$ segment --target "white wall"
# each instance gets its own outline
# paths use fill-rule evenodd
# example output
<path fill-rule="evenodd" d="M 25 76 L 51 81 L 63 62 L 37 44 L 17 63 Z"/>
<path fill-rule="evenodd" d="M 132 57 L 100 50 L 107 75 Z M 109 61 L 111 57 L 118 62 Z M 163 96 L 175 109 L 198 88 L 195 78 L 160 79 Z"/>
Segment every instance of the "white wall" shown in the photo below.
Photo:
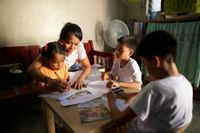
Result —
<path fill-rule="evenodd" d="M 120 0 L 0 0 L 0 47 L 6 46 L 17 45 L 45 44 L 50 41 L 54 41 L 58 39 L 60 31 L 63 26 L 66 22 L 72 22 L 78 24 L 82 28 L 83 34 L 83 41 L 86 41 L 90 39 L 94 41 L 95 49 L 102 50 L 104 49 L 104 42 L 102 37 L 103 31 L 107 25 L 110 20 L 120 18 L 120 6 L 121 8 Z"/>

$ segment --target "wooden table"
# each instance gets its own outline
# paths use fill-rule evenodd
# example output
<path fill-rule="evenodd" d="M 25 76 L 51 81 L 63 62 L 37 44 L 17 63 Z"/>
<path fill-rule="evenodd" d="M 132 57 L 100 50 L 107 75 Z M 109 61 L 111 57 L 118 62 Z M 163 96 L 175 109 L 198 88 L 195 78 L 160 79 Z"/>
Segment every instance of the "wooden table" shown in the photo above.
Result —
<path fill-rule="evenodd" d="M 115 128 L 113 124 L 111 123 L 111 119 L 104 120 L 87 123 L 82 124 L 80 121 L 78 109 L 76 105 L 72 106 L 63 107 L 57 100 L 49 98 L 42 98 L 42 105 L 44 108 L 44 112 L 46 117 L 47 123 L 48 132 L 51 133 L 55 133 L 55 123 L 54 116 L 58 117 L 60 121 L 62 121 L 64 125 L 68 132 L 83 133 L 95 133 L 110 132 L 114 132 Z"/>
<path fill-rule="evenodd" d="M 44 108 L 44 113 L 46 117 L 47 123 L 48 132 L 51 133 L 55 133 L 55 123 L 54 116 L 56 116 L 64 125 L 68 132 L 83 133 L 100 133 L 104 132 L 115 133 L 119 131 L 118 126 L 117 128 L 111 123 L 111 119 L 103 120 L 87 123 L 81 123 L 78 110 L 77 105 L 69 106 L 65 106 L 67 107 L 62 106 L 57 100 L 45 97 L 45 99 L 43 96 L 42 100 L 42 104 Z M 128 93 L 138 92 L 140 90 L 134 90 L 123 88 L 124 91 Z M 96 73 L 95 77 L 98 76 Z M 77 76 L 77 75 L 78 74 L 74 75 Z"/>

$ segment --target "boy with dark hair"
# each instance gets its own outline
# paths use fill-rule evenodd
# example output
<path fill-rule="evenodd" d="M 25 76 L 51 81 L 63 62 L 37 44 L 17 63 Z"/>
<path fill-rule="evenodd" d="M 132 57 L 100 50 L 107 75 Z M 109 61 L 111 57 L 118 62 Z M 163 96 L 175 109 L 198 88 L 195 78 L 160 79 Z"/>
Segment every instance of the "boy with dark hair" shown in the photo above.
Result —
<path fill-rule="evenodd" d="M 118 42 L 118 44 L 116 48 L 116 55 L 117 59 L 113 65 L 113 66 L 110 73 L 108 74 L 102 74 L 102 79 L 105 80 L 112 79 L 107 83 L 107 87 L 111 88 L 114 87 L 121 87 L 140 90 L 141 88 L 142 81 L 141 80 L 141 73 L 140 68 L 137 62 L 132 58 L 131 57 L 134 53 L 137 46 L 137 43 L 135 37 L 131 36 L 123 36 L 117 40 Z"/>
<path fill-rule="evenodd" d="M 116 94 L 110 91 L 107 96 L 112 118 L 114 122 L 118 123 L 133 120 L 129 126 L 128 131 L 132 133 L 172 133 L 176 132 L 185 127 L 188 126 L 192 119 L 193 100 L 193 96 L 192 87 L 190 83 L 184 76 L 180 74 L 177 68 L 175 61 L 177 44 L 175 39 L 168 33 L 164 31 L 155 31 L 145 36 L 137 48 L 136 53 L 140 58 L 142 62 L 146 68 L 148 72 L 154 79 L 154 81 L 152 81 L 143 88 L 141 93 L 138 94 L 135 99 L 123 112 L 120 112 L 115 105 Z"/>

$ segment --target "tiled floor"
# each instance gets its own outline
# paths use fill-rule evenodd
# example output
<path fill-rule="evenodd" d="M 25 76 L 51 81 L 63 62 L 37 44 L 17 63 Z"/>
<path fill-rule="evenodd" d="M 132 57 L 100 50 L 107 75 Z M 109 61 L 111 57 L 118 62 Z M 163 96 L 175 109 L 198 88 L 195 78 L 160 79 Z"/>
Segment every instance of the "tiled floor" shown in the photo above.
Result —
<path fill-rule="evenodd" d="M 23 97 L 6 101 L 0 101 L 0 133 L 47 133 L 45 122 L 41 108 L 40 103 L 41 102 L 39 98 L 35 96 L 25 96 L 27 97 Z M 193 120 L 191 124 L 187 129 L 185 133 L 200 133 L 200 101 L 194 100 L 194 107 Z"/>

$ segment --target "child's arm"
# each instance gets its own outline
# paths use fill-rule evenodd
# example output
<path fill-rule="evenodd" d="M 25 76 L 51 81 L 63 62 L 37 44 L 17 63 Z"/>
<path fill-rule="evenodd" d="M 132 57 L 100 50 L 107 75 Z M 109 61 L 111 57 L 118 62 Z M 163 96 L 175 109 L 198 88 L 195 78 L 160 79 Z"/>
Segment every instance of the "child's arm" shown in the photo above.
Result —
<path fill-rule="evenodd" d="M 132 82 L 117 82 L 116 84 L 120 85 L 118 86 L 120 87 L 134 89 L 141 89 L 142 84 L 140 82 L 136 81 Z"/>
<path fill-rule="evenodd" d="M 122 91 L 117 94 L 117 98 L 119 98 L 123 99 L 127 101 L 131 100 L 129 99 L 133 100 L 138 96 L 139 92 L 131 93 L 127 93 L 123 91 Z"/>
<path fill-rule="evenodd" d="M 120 87 L 134 89 L 141 89 L 141 85 L 143 85 L 141 83 L 137 81 L 133 82 L 120 82 L 112 80 L 108 82 L 107 85 L 108 88 L 116 87 Z"/>
<path fill-rule="evenodd" d="M 126 122 L 136 117 L 136 115 L 132 110 L 130 107 L 128 107 L 123 111 L 122 112 L 116 107 L 115 102 L 117 96 L 116 95 L 113 91 L 110 91 L 107 95 L 109 107 L 110 109 L 110 114 L 112 118 L 113 122 L 114 122 L 119 125 L 124 123 L 125 122 Z"/>

